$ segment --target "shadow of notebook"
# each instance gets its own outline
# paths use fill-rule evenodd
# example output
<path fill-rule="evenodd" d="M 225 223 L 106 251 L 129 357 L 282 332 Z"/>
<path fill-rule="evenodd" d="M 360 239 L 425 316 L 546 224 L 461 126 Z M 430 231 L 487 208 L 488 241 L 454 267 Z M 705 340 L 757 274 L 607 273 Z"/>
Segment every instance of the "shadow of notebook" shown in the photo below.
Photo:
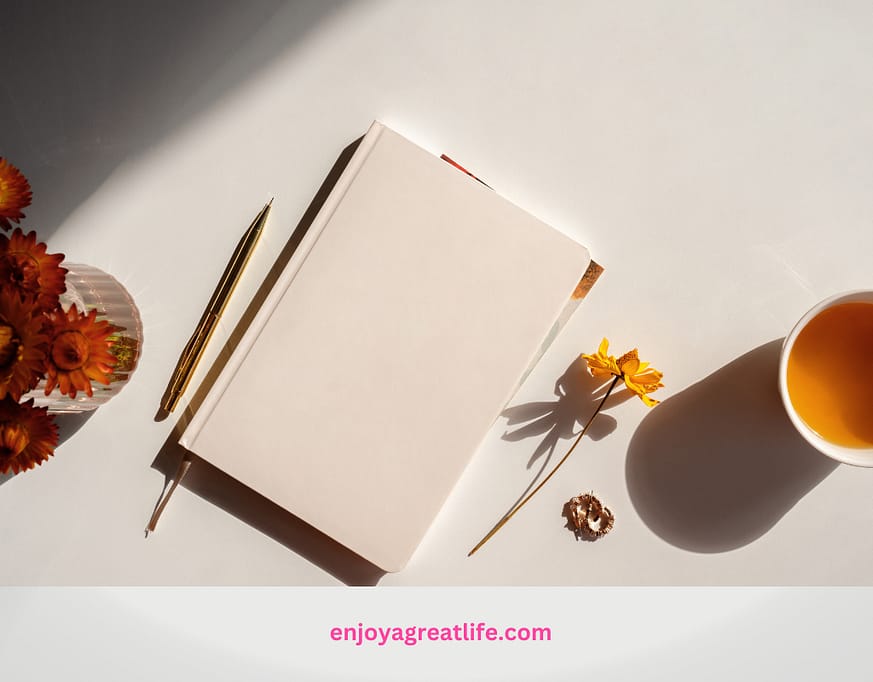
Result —
<path fill-rule="evenodd" d="M 381 124 L 372 124 L 270 289 L 179 440 L 181 444 L 221 471 L 384 571 L 399 571 L 410 558 L 482 439 L 526 372 L 566 318 L 567 304 L 591 264 L 587 250 Z"/>

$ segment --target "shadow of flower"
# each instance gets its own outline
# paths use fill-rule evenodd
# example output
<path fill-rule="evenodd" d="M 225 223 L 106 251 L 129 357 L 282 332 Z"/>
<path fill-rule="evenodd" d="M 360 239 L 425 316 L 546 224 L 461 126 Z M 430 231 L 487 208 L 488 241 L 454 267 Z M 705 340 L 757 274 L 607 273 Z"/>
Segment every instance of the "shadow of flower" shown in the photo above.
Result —
<path fill-rule="evenodd" d="M 543 439 L 536 447 L 527 464 L 528 469 L 544 455 L 550 458 L 561 440 L 568 440 L 577 435 L 576 424 L 582 424 L 594 410 L 606 391 L 610 382 L 592 377 L 586 368 L 586 363 L 581 357 L 574 361 L 557 381 L 554 388 L 557 400 L 526 403 L 506 408 L 502 414 L 510 427 L 525 424 L 513 431 L 508 431 L 502 436 L 503 440 L 514 442 L 545 434 Z M 591 424 L 586 435 L 596 441 L 613 432 L 617 426 L 614 418 L 602 412 Z M 625 392 L 619 391 L 613 393 L 604 405 L 604 409 L 623 402 L 633 396 Z"/>
<path fill-rule="evenodd" d="M 557 400 L 526 403 L 506 408 L 501 415 L 507 419 L 507 426 L 525 425 L 503 434 L 502 440 L 515 442 L 543 435 L 543 438 L 534 450 L 527 464 L 528 470 L 541 458 L 540 467 L 528 486 L 508 509 L 504 518 L 520 503 L 535 486 L 547 468 L 559 443 L 564 440 L 567 449 L 571 446 L 573 438 L 578 435 L 577 424 L 583 424 L 594 411 L 606 392 L 611 381 L 592 377 L 587 370 L 587 363 L 580 356 L 567 369 L 556 382 L 554 389 Z M 601 410 L 588 429 L 586 436 L 596 441 L 612 433 L 617 425 L 615 419 Z M 603 406 L 604 410 L 630 399 L 633 395 L 627 391 L 620 390 L 612 393 Z"/>
<path fill-rule="evenodd" d="M 785 412 L 776 386 L 782 339 L 777 339 L 750 351 L 694 385 L 662 402 L 645 418 L 630 442 L 626 464 L 626 477 L 631 500 L 640 517 L 652 531 L 675 546 L 702 553 L 722 552 L 741 547 L 764 535 L 809 491 L 814 488 L 839 465 L 810 447 L 794 429 Z"/>

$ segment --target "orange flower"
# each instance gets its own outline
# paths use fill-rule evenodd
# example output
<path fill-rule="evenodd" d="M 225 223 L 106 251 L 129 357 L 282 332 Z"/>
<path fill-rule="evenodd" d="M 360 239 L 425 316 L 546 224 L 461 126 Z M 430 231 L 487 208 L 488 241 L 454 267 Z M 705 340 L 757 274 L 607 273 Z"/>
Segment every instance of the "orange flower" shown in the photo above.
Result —
<path fill-rule="evenodd" d="M 0 157 L 0 229 L 7 231 L 12 227 L 10 221 L 16 222 L 25 217 L 21 210 L 30 204 L 32 196 L 30 186 L 24 175 L 4 158 Z"/>
<path fill-rule="evenodd" d="M 21 228 L 16 228 L 10 236 L 0 234 L 0 289 L 3 293 L 16 292 L 23 297 L 29 296 L 35 298 L 39 308 L 48 311 L 58 305 L 59 295 L 66 290 L 65 281 L 66 269 L 60 267 L 64 254 L 46 254 L 46 243 L 37 243 L 36 232 L 30 232 L 25 236 Z"/>
<path fill-rule="evenodd" d="M 23 394 L 35 386 L 42 376 L 48 339 L 44 332 L 44 318 L 35 307 L 32 299 L 22 299 L 16 296 L 0 296 L 0 400 L 9 394 L 17 402 Z"/>
<path fill-rule="evenodd" d="M 110 351 L 112 343 L 108 338 L 118 330 L 105 320 L 96 321 L 97 311 L 92 309 L 90 313 L 80 313 L 73 304 L 66 313 L 59 309 L 49 313 L 51 328 L 51 340 L 46 366 L 47 371 L 45 391 L 46 396 L 58 385 L 64 395 L 75 398 L 78 390 L 84 391 L 89 397 L 93 395 L 92 380 L 108 386 L 110 382 L 109 374 L 117 361 Z"/>
<path fill-rule="evenodd" d="M 52 417 L 47 412 L 47 408 L 34 407 L 32 398 L 21 405 L 8 396 L 0 402 L 0 473 L 7 474 L 10 470 L 15 474 L 25 470 L 29 470 L 45 461 L 53 454 L 58 442 L 58 429 Z"/>

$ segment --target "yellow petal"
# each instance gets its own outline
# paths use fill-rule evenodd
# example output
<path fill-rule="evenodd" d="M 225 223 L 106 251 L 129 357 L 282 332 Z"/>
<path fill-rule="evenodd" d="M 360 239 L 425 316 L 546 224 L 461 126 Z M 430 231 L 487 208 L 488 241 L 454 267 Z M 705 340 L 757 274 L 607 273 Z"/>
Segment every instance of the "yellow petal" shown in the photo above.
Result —
<path fill-rule="evenodd" d="M 599 378 L 614 376 L 615 372 L 607 368 L 589 366 L 589 370 L 592 376 Z"/>
<path fill-rule="evenodd" d="M 659 401 L 651 398 L 644 394 L 640 394 L 640 397 L 644 403 L 649 407 L 653 407 L 659 403 Z"/>
<path fill-rule="evenodd" d="M 631 376 L 631 380 L 635 383 L 648 386 L 649 385 L 658 385 L 662 377 L 662 374 L 656 371 L 651 370 L 645 373 L 638 373 Z"/>
<path fill-rule="evenodd" d="M 604 339 L 599 348 L 597 353 L 592 355 L 588 354 L 582 354 L 579 356 L 586 360 L 589 370 L 593 376 L 600 377 L 610 375 L 618 376 L 620 374 L 614 357 L 605 355 L 604 350 L 608 348 L 608 341 Z"/>
<path fill-rule="evenodd" d="M 623 378 L 625 384 L 628 389 L 636 394 L 641 395 L 644 393 L 643 388 L 637 384 L 633 382 L 632 377 L 626 374 L 625 374 Z"/>
<path fill-rule="evenodd" d="M 649 388 L 641 386 L 635 383 L 626 376 L 625 381 L 627 388 L 640 397 L 643 402 L 649 407 L 657 405 L 659 401 L 652 399 L 646 394 L 658 387 Z"/>

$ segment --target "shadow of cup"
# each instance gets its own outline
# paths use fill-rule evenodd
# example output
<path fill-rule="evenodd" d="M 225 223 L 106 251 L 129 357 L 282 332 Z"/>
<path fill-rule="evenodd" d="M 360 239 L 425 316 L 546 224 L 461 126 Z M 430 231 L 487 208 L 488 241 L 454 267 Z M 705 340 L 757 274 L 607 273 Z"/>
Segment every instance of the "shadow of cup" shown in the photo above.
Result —
<path fill-rule="evenodd" d="M 741 547 L 764 535 L 804 496 L 839 465 L 815 450 L 796 432 L 784 410 L 778 390 L 777 378 L 782 338 L 756 348 L 678 394 L 663 401 L 643 421 L 631 440 L 626 463 L 627 488 L 638 515 L 654 533 L 677 547 L 701 553 L 723 552 Z"/>

